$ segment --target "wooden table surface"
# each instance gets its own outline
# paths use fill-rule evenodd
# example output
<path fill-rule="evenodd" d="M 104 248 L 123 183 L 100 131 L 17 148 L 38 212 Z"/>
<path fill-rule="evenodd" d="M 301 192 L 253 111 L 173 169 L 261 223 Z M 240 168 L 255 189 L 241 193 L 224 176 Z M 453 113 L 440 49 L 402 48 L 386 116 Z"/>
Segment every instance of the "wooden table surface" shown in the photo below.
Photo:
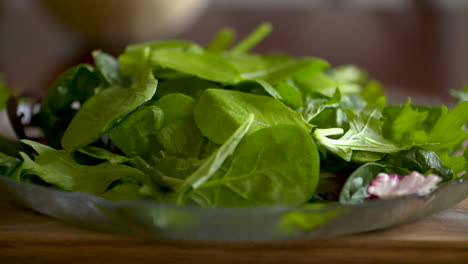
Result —
<path fill-rule="evenodd" d="M 322 263 L 468 263 L 468 198 L 455 207 L 419 221 L 395 227 L 387 230 L 336 238 L 254 243 L 228 243 L 177 241 L 148 241 L 99 233 L 72 226 L 49 217 L 16 207 L 0 199 L 0 263 L 144 263 Z"/>

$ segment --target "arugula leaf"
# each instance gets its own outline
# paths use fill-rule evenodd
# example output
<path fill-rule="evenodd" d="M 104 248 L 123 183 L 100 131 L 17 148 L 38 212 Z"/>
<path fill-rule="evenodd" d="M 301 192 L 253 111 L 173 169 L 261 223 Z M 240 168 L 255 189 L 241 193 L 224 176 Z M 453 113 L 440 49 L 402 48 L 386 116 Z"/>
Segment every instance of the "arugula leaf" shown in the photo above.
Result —
<path fill-rule="evenodd" d="M 360 161 L 358 157 L 353 157 L 353 151 L 362 151 L 378 153 L 391 153 L 400 151 L 409 148 L 409 146 L 401 147 L 397 146 L 393 142 L 386 139 L 382 136 L 380 120 L 381 116 L 381 111 L 385 102 L 383 98 L 377 102 L 375 106 L 368 106 L 358 116 L 354 113 L 347 110 L 350 128 L 341 138 L 337 139 L 328 138 L 327 136 L 336 135 L 342 133 L 343 130 L 338 128 L 324 129 L 316 129 L 313 134 L 320 146 L 334 153 L 347 161 L 353 160 L 358 162 Z M 370 161 L 367 156 L 365 160 L 360 160 L 366 162 Z M 381 159 L 378 155 L 375 160 Z"/>
<path fill-rule="evenodd" d="M 419 140 L 417 138 L 418 134 L 413 132 L 420 129 L 427 118 L 429 113 L 426 111 L 420 111 L 411 107 L 411 101 L 409 98 L 407 102 L 399 111 L 398 114 L 389 120 L 384 128 L 386 130 L 382 133 L 396 142 L 404 144 L 413 144 Z"/>
<path fill-rule="evenodd" d="M 468 123 L 468 102 L 463 102 L 455 106 L 449 113 L 445 106 L 441 105 L 442 113 L 440 117 L 429 132 L 428 137 L 428 143 L 435 143 L 435 144 L 426 146 L 426 148 L 436 151 L 449 151 L 459 145 L 468 138 L 468 132 L 463 129 L 464 124 Z M 447 133 L 448 130 L 451 133 Z"/>
<path fill-rule="evenodd" d="M 92 146 L 87 146 L 77 150 L 79 151 L 79 152 L 98 159 L 105 160 L 106 160 L 113 164 L 117 164 L 127 162 L 131 159 L 130 158 L 111 152 L 110 151 L 103 148 L 96 147 Z"/>
<path fill-rule="evenodd" d="M 78 149 L 91 143 L 103 135 L 114 126 L 124 117 L 136 108 L 152 98 L 156 91 L 157 83 L 151 72 L 146 74 L 144 81 L 140 80 L 138 85 L 132 89 L 127 89 L 115 87 L 108 88 L 100 93 L 95 95 L 88 100 L 77 113 L 64 133 L 62 140 L 62 146 L 69 151 L 73 151 Z"/>
<path fill-rule="evenodd" d="M 232 156 L 231 161 L 224 170 L 225 174 L 198 186 L 198 189 L 190 196 L 197 204 L 207 207 L 231 206 L 229 207 L 291 204 L 302 204 L 311 198 L 316 188 L 319 177 L 319 156 L 315 144 L 306 131 L 294 125 L 275 125 L 260 130 L 246 137 L 240 144 Z"/>
<path fill-rule="evenodd" d="M 245 119 L 251 113 L 255 115 L 255 120 L 248 133 L 248 135 L 264 127 L 277 124 L 293 124 L 303 129 L 307 132 L 311 132 L 312 126 L 305 121 L 299 113 L 286 106 L 279 101 L 271 97 L 254 95 L 236 91 L 232 91 L 217 89 L 208 89 L 202 95 L 196 105 L 194 111 L 194 115 L 195 121 L 203 136 L 218 144 L 222 144 L 239 126 Z"/>
<path fill-rule="evenodd" d="M 345 120 L 347 120 L 345 113 L 344 113 L 340 104 L 341 100 L 341 94 L 339 89 L 336 89 L 332 97 L 320 96 L 310 97 L 312 96 L 307 96 L 302 106 L 298 111 L 303 115 L 305 120 L 306 120 L 310 123 L 314 124 L 321 128 L 331 128 L 340 127 L 342 128 L 345 124 Z"/>
<path fill-rule="evenodd" d="M 149 185 L 150 188 L 154 188 L 146 175 L 139 170 L 128 166 L 118 164 L 104 163 L 94 166 L 81 165 L 75 162 L 71 154 L 63 150 L 57 150 L 33 141 L 26 140 L 22 140 L 23 143 L 32 147 L 39 154 L 32 160 L 29 156 L 22 152 L 21 156 L 24 160 L 21 167 L 22 171 L 22 178 L 26 175 L 35 175 L 46 182 L 54 185 L 64 190 L 77 191 L 82 191 L 100 195 L 106 191 L 112 183 L 122 179 L 133 179 L 143 184 Z"/>

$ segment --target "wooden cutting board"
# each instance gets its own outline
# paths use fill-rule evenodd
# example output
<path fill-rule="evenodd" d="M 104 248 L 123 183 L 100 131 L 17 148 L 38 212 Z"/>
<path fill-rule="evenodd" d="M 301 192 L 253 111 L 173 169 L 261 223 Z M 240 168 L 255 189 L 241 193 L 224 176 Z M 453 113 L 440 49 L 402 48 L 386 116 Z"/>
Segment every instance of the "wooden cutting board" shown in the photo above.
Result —
<path fill-rule="evenodd" d="M 239 263 L 414 263 L 468 263 L 468 199 L 455 207 L 419 221 L 399 226 L 386 230 L 335 238 L 253 243 L 229 243 L 174 241 L 149 241 L 94 232 L 69 225 L 49 217 L 37 214 L 31 211 L 16 207 L 4 201 L 0 201 L 0 263 L 93 263 Z"/>

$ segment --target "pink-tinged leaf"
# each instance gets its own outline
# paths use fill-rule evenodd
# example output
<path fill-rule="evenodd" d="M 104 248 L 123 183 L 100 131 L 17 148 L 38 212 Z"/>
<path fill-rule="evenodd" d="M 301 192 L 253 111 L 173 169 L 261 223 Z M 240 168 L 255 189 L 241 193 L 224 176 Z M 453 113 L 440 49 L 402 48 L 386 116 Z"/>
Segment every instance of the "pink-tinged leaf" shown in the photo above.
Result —
<path fill-rule="evenodd" d="M 430 193 L 442 179 L 438 176 L 434 174 L 430 174 L 425 176 L 413 170 L 409 175 L 401 176 L 394 174 L 379 173 L 377 177 L 369 184 L 367 191 L 371 196 L 371 198 L 375 198 L 382 199 L 391 198 L 416 193 L 422 195 Z"/>

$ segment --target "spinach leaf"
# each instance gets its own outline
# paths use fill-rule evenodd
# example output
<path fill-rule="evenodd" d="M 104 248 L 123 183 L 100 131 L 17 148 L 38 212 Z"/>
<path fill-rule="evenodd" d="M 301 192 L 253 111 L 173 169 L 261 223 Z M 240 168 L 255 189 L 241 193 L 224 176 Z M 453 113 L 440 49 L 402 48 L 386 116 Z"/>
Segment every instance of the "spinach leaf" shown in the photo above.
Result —
<path fill-rule="evenodd" d="M 94 96 L 87 100 L 68 126 L 62 138 L 62 146 L 69 151 L 73 151 L 91 143 L 103 135 L 114 126 L 124 117 L 136 108 L 152 98 L 156 91 L 157 82 L 150 71 L 143 80 L 139 80 L 136 87 L 129 89 L 114 87 L 109 88 Z"/>
<path fill-rule="evenodd" d="M 20 153 L 24 161 L 21 167 L 23 171 L 22 177 L 29 175 L 35 175 L 45 182 L 52 184 L 64 190 L 77 191 L 82 191 L 100 195 L 104 193 L 113 182 L 123 179 L 132 179 L 148 186 L 148 188 L 154 188 L 146 175 L 139 170 L 128 166 L 118 164 L 104 163 L 94 166 L 81 165 L 75 162 L 71 154 L 63 150 L 57 150 L 33 141 L 26 140 L 22 140 L 22 142 L 32 147 L 38 153 L 33 160 L 24 153 Z"/>
<path fill-rule="evenodd" d="M 211 82 L 198 78 L 190 76 L 191 77 L 185 77 L 167 81 L 161 82 L 158 86 L 157 92 L 155 98 L 161 98 L 171 93 L 181 93 L 191 97 L 197 100 L 205 90 L 209 88 L 221 88 L 221 86 L 213 82 Z"/>
<path fill-rule="evenodd" d="M 242 92 L 217 89 L 208 89 L 202 95 L 195 106 L 194 113 L 195 121 L 203 136 L 218 144 L 222 144 L 239 126 L 250 113 L 254 114 L 255 120 L 248 133 L 248 135 L 260 129 L 271 125 L 280 124 L 293 124 L 303 129 L 307 132 L 311 132 L 312 126 L 305 121 L 299 113 L 291 109 L 279 101 L 271 97 L 248 94 Z"/>
<path fill-rule="evenodd" d="M 241 76 L 238 70 L 233 66 L 221 54 L 213 53 L 203 53 L 190 51 L 170 50 L 161 49 L 151 52 L 150 60 L 152 64 L 160 67 L 167 68 L 198 77 L 210 81 L 218 82 L 224 84 L 235 84 L 242 80 Z"/>
<path fill-rule="evenodd" d="M 99 77 L 92 66 L 84 64 L 80 64 L 72 68 L 61 74 L 49 89 L 47 94 L 42 100 L 39 115 L 41 126 L 50 146 L 55 147 L 59 146 L 63 134 L 76 113 L 78 108 L 90 97 L 94 95 L 96 89 L 101 82 Z"/>
<path fill-rule="evenodd" d="M 286 81 L 285 81 L 278 84 L 274 88 L 281 97 L 283 102 L 290 107 L 295 110 L 299 109 L 303 104 L 303 100 L 302 95 L 294 85 Z"/>
<path fill-rule="evenodd" d="M 161 109 L 164 114 L 164 124 L 167 125 L 173 122 L 188 118 L 192 116 L 196 102 L 193 98 L 183 94 L 177 93 L 171 93 L 161 98 L 152 104 Z"/>
<path fill-rule="evenodd" d="M 262 80 L 272 84 L 276 84 L 289 78 L 294 76 L 295 73 L 306 68 L 313 67 L 321 70 L 328 67 L 328 63 L 320 59 L 314 58 L 308 58 L 306 57 L 298 59 L 291 59 L 287 57 L 279 55 L 245 55 L 241 57 L 228 57 L 233 64 L 241 73 L 243 79 L 248 80 Z"/>
<path fill-rule="evenodd" d="M 156 106 L 146 106 L 136 110 L 115 126 L 108 131 L 108 135 L 112 142 L 126 155 L 130 157 L 139 156 L 148 161 L 149 156 L 157 150 L 159 146 L 156 140 L 156 137 L 163 126 L 165 116 L 162 110 Z"/>
<path fill-rule="evenodd" d="M 286 85 L 286 81 L 293 77 L 296 73 L 305 69 L 312 70 L 321 70 L 329 66 L 327 62 L 316 58 L 307 58 L 293 59 L 284 55 L 239 55 L 229 54 L 227 57 L 232 65 L 240 72 L 243 80 L 246 80 L 256 82 L 264 88 L 266 92 L 273 97 L 283 101 L 294 108 L 298 108 L 298 90 L 290 84 Z M 280 82 L 283 86 L 279 86 Z"/>
<path fill-rule="evenodd" d="M 196 171 L 189 175 L 182 185 L 178 188 L 177 192 L 178 196 L 177 201 L 179 205 L 185 202 L 186 194 L 191 188 L 196 189 L 198 188 L 211 178 L 219 169 L 223 164 L 226 159 L 234 152 L 241 140 L 247 133 L 254 120 L 254 114 L 249 114 L 245 121 L 240 125 L 221 147 L 210 155 L 200 166 Z"/>
<path fill-rule="evenodd" d="M 196 44 L 191 42 L 178 40 L 167 40 L 165 41 L 155 41 L 138 44 L 131 45 L 126 48 L 123 54 L 120 55 L 118 59 L 120 63 L 121 67 L 121 71 L 124 75 L 129 76 L 136 76 L 141 71 L 146 69 L 147 55 L 146 53 L 150 53 L 153 51 L 162 49 L 167 50 L 189 50 L 199 52 L 203 51 L 203 48 Z"/>
<path fill-rule="evenodd" d="M 93 56 L 96 67 L 96 69 L 99 73 L 103 80 L 110 86 L 122 86 L 122 78 L 120 75 L 120 65 L 116 58 L 109 54 L 103 52 L 98 50 L 92 52 L 92 56 Z"/>
<path fill-rule="evenodd" d="M 234 207 L 247 206 L 293 204 L 301 204 L 310 199 L 314 193 L 319 179 L 319 156 L 315 145 L 309 134 L 302 129 L 294 125 L 275 125 L 257 131 L 244 139 L 240 144 L 232 156 L 232 160 L 224 170 L 225 174 L 201 185 L 190 197 L 197 203 L 206 207 L 230 206 Z"/>
<path fill-rule="evenodd" d="M 205 140 L 198 129 L 192 117 L 176 121 L 175 121 L 163 127 L 159 132 L 156 139 L 159 144 L 164 151 L 171 155 L 175 155 L 179 157 L 197 157 L 201 154 L 203 145 L 205 142 Z"/>

